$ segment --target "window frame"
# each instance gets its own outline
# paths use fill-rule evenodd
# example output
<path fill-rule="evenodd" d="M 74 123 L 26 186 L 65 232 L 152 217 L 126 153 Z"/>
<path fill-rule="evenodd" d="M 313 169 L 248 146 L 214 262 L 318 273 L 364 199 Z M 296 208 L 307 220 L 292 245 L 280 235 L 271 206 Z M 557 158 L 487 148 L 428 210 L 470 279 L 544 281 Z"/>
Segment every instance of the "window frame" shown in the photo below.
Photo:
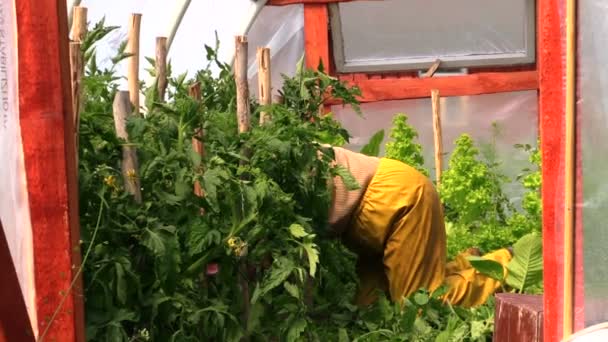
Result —
<path fill-rule="evenodd" d="M 337 73 L 358 73 L 363 72 L 368 73 L 398 71 L 413 71 L 429 69 L 437 59 L 441 59 L 441 67 L 446 69 L 463 68 L 472 68 L 502 66 L 512 66 L 532 64 L 536 62 L 536 0 L 525 0 L 526 4 L 526 19 L 525 52 L 521 53 L 479 54 L 468 56 L 431 56 L 420 58 L 412 58 L 404 57 L 395 62 L 387 63 L 380 60 L 365 62 L 347 62 L 344 51 L 344 45 L 339 3 L 328 3 L 329 14 L 330 34 L 332 39 L 333 57 Z"/>

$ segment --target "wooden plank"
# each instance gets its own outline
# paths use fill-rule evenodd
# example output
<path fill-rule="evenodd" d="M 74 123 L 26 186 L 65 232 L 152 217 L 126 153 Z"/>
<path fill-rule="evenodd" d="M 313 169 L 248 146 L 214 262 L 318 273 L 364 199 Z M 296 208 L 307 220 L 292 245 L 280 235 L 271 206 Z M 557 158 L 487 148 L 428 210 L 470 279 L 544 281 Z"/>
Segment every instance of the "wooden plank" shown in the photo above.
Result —
<path fill-rule="evenodd" d="M 319 61 L 322 61 L 326 73 L 330 73 L 329 37 L 328 24 L 328 9 L 326 4 L 322 3 L 306 3 L 304 6 L 304 25 L 305 45 L 306 67 L 316 70 L 319 65 Z"/>
<path fill-rule="evenodd" d="M 264 48 L 260 47 L 257 51 L 258 73 L 258 90 L 259 102 L 261 106 L 267 106 L 271 105 L 272 101 L 271 77 L 270 52 L 270 48 Z M 260 125 L 265 124 L 270 118 L 269 114 L 265 112 L 260 112 Z"/>
<path fill-rule="evenodd" d="M 75 146 L 72 108 L 68 46 L 67 10 L 65 1 L 45 0 L 21 0 L 16 2 L 18 34 L 18 52 L 19 102 L 20 120 L 33 239 L 37 318 L 39 335 L 49 327 L 46 341 L 84 341 L 84 314 L 80 281 L 78 280 L 72 292 L 68 293 L 65 302 L 60 306 L 63 291 L 67 291 L 80 265 L 78 201 L 78 182 L 74 151 Z M 61 308 L 50 325 L 50 319 L 58 308 Z"/>
<path fill-rule="evenodd" d="M 559 214 L 563 211 L 564 185 L 564 157 L 563 150 L 564 138 L 565 94 L 564 82 L 565 74 L 564 70 L 565 50 L 562 46 L 562 41 L 565 37 L 562 27 L 565 20 L 560 13 L 565 13 L 565 2 L 553 0 L 538 0 L 538 52 L 540 137 L 542 154 L 542 189 L 543 221 L 544 301 L 544 314 L 545 318 L 544 337 L 545 341 L 560 341 L 562 336 L 563 292 L 563 215 Z"/>
<path fill-rule="evenodd" d="M 494 342 L 543 342 L 543 299 L 541 295 L 531 295 L 503 293 L 496 295 L 495 322 L 495 328 L 493 338 Z"/>
<path fill-rule="evenodd" d="M 351 81 L 347 79 L 342 79 L 348 84 L 358 86 L 362 92 L 361 102 L 368 102 L 423 98 L 430 97 L 431 90 L 436 89 L 445 97 L 474 95 L 538 89 L 537 71 L 524 71 L 523 72 L 501 73 L 484 73 L 460 76 L 421 78 L 404 78 L 372 79 L 357 81 Z"/>

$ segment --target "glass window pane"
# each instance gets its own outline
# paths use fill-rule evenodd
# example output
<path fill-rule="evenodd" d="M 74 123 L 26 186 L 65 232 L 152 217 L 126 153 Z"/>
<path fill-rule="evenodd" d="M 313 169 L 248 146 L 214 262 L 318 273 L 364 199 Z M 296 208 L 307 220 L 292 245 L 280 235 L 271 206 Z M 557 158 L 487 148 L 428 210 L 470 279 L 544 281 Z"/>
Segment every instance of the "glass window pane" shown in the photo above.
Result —
<path fill-rule="evenodd" d="M 534 0 L 463 0 L 459 1 L 435 0 L 388 0 L 386 1 L 358 1 L 338 4 L 333 6 L 332 16 L 334 40 L 336 44 L 337 58 L 342 60 L 345 68 L 367 65 L 370 70 L 374 68 L 385 69 L 404 64 L 417 65 L 431 62 L 440 57 L 446 66 L 466 67 L 471 65 L 506 64 L 521 62 L 528 63 L 534 61 Z"/>

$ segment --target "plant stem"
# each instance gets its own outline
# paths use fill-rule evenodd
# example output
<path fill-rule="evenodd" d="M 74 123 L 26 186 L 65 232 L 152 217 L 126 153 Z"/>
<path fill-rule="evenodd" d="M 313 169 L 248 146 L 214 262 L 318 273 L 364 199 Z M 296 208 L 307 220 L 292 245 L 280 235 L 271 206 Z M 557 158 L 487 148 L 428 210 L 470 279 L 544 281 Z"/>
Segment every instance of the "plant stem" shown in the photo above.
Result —
<path fill-rule="evenodd" d="M 67 291 L 62 297 L 60 302 L 58 306 L 51 317 L 43 333 L 38 337 L 38 342 L 42 342 L 50 329 L 52 324 L 62 307 L 65 301 L 71 292 L 74 286 L 82 271 L 94 244 L 95 239 L 100 225 L 103 208 L 103 197 L 100 202 L 100 207 L 97 220 L 96 226 L 93 233 L 90 243 L 85 254 L 81 264 L 76 273 Z"/>

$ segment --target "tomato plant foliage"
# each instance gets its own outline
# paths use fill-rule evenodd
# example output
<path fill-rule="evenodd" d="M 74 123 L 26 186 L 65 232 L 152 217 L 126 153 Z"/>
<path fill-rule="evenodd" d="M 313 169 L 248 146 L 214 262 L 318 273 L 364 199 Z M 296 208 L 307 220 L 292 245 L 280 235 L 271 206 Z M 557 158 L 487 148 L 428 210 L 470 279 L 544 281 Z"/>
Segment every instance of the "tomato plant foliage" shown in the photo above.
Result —
<path fill-rule="evenodd" d="M 347 170 L 332 165 L 333 155 L 321 143 L 346 144 L 350 135 L 330 116 L 319 116 L 326 96 L 338 98 L 357 109 L 359 92 L 318 70 L 307 70 L 299 63 L 295 77 L 284 77 L 281 103 L 263 108 L 251 99 L 253 123 L 263 109 L 273 120 L 263 125 L 253 124 L 249 132 L 238 134 L 235 103 L 236 88 L 230 66 L 217 60 L 217 47 L 206 47 L 208 62 L 220 69 L 216 76 L 209 67 L 196 73 L 193 79 L 170 74 L 166 101 L 158 97 L 155 86 L 146 89 L 146 117 L 132 116 L 128 122 L 129 141 L 117 139 L 111 107 L 119 84 L 113 65 L 128 56 L 121 49 L 108 68 L 97 65 L 95 42 L 114 30 L 100 22 L 89 32 L 84 48 L 87 61 L 84 82 L 84 105 L 80 123 L 79 156 L 80 209 L 82 250 L 89 250 L 84 267 L 87 339 L 99 341 L 236 341 L 245 338 L 252 340 L 369 341 L 484 340 L 492 330 L 493 312 L 491 305 L 468 311 L 441 304 L 436 295 L 421 291 L 412 296 L 404 307 L 395 306 L 383 298 L 370 308 L 361 309 L 350 304 L 356 288 L 355 257 L 332 237 L 326 221 L 331 201 L 328 182 L 337 175 L 353 188 L 358 186 Z M 456 190 L 442 192 L 456 222 L 466 222 L 467 230 L 483 213 L 501 210 L 492 203 L 468 199 Z M 397 140 L 386 148 L 397 157 L 409 157 L 422 170 L 421 146 L 410 142 L 417 135 L 401 117 L 390 137 Z M 537 175 L 531 171 L 522 176 L 530 192 L 524 201 L 525 214 L 503 221 L 517 226 L 535 227 L 541 204 L 533 194 L 540 184 Z M 122 146 L 136 146 L 140 169 L 123 179 L 121 171 Z M 124 188 L 130 177 L 139 177 L 143 201 L 138 204 Z M 463 157 L 459 163 L 474 177 L 486 177 L 489 170 Z M 468 154 L 472 158 L 470 142 L 463 137 L 455 154 Z M 200 84 L 200 101 L 188 95 L 189 85 Z M 200 139 L 204 146 L 204 154 L 196 153 L 192 139 Z M 489 188 L 480 190 L 482 195 L 497 188 L 498 184 L 483 181 Z M 198 197 L 192 189 L 198 181 L 205 194 Z M 367 153 L 378 153 L 380 136 Z M 467 206 L 458 207 L 464 198 Z"/>

